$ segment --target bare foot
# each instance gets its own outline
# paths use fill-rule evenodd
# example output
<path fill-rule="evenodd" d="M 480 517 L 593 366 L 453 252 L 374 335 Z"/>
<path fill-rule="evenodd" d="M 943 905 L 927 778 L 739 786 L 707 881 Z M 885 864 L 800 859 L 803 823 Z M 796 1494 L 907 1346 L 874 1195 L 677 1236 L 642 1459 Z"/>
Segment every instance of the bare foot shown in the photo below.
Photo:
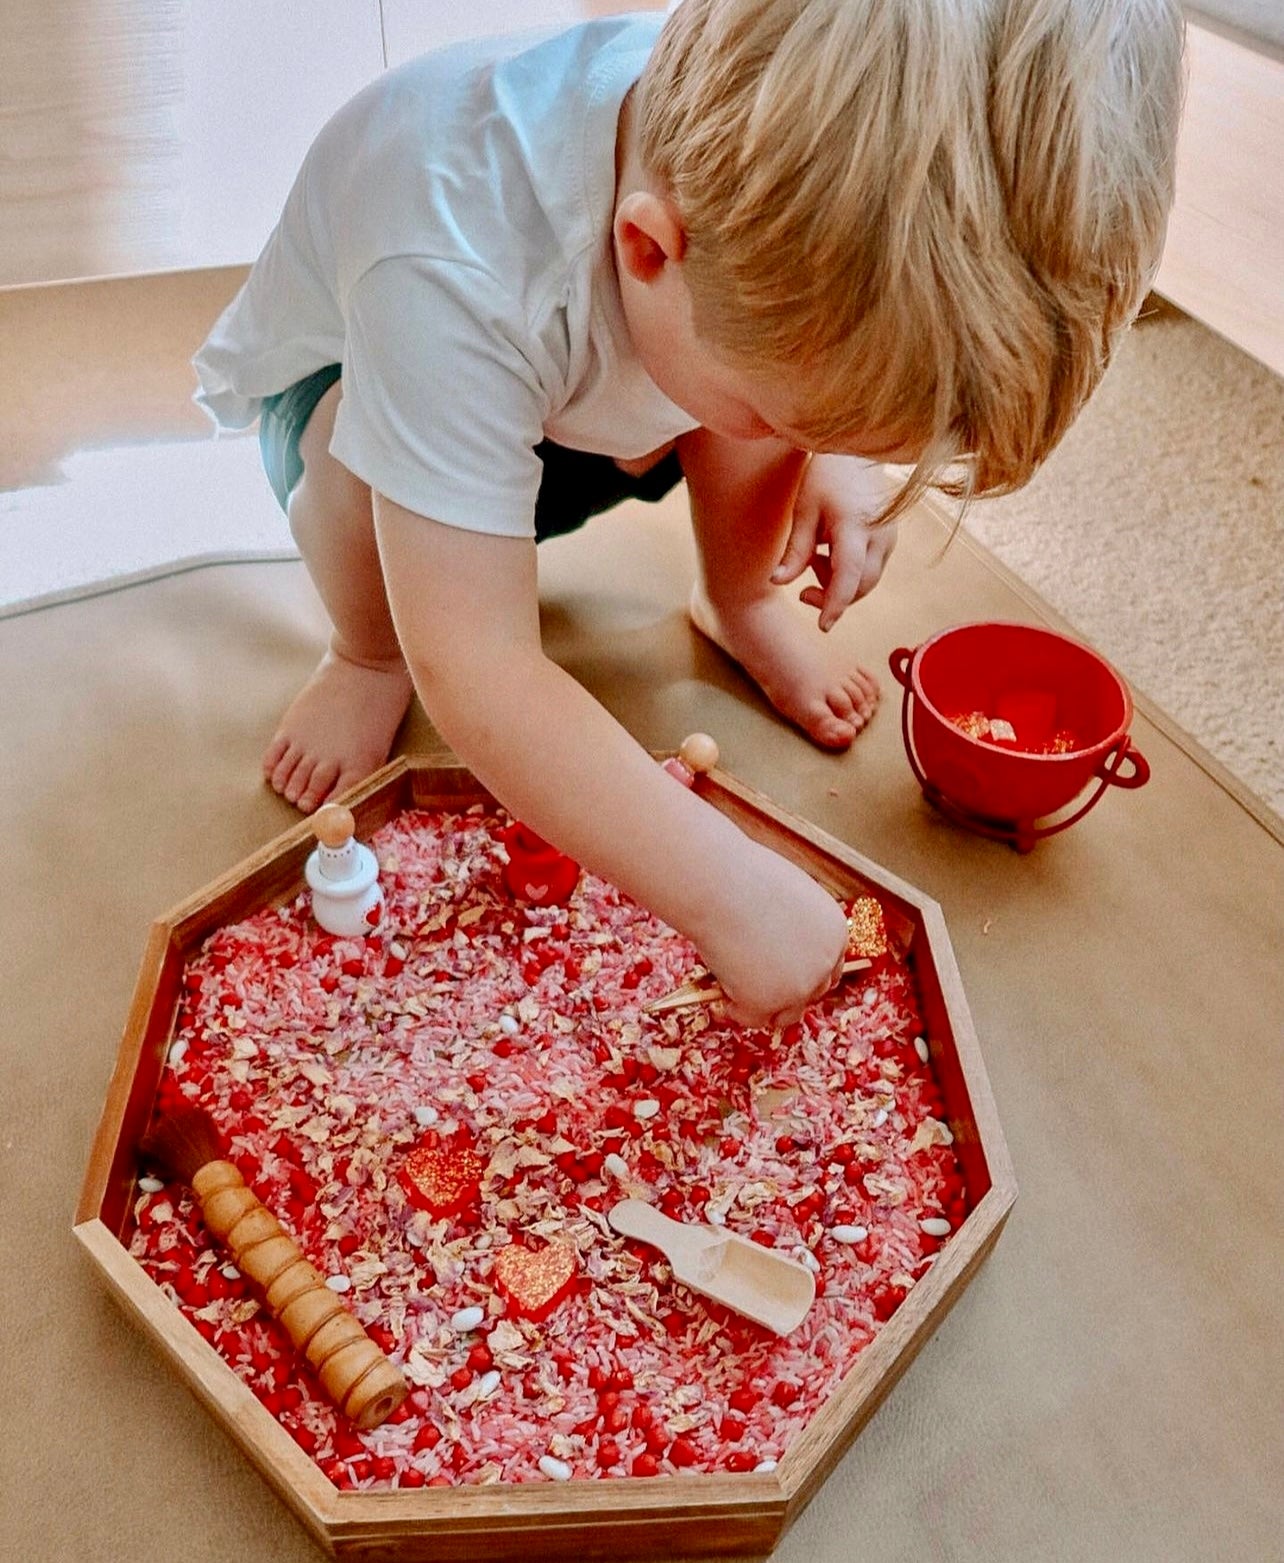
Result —
<path fill-rule="evenodd" d="M 864 669 L 836 653 L 835 643 L 800 620 L 787 599 L 775 591 L 734 612 L 716 610 L 698 587 L 691 596 L 690 614 L 695 627 L 716 643 L 754 679 L 777 710 L 823 748 L 845 749 L 871 718 L 879 697 L 878 681 Z"/>
<path fill-rule="evenodd" d="M 385 762 L 413 691 L 409 672 L 400 658 L 388 663 L 361 664 L 328 650 L 310 679 L 287 709 L 263 759 L 264 774 L 272 788 L 306 814 L 367 776 Z"/>

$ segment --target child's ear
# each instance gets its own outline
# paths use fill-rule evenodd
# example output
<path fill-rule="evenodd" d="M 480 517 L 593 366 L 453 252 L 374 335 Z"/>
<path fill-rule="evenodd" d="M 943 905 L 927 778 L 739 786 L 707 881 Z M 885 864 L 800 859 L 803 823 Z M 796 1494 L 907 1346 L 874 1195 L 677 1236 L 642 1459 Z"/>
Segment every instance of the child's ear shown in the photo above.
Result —
<path fill-rule="evenodd" d="M 619 262 L 634 280 L 645 284 L 655 280 L 668 262 L 681 262 L 685 249 L 685 230 L 671 201 L 650 191 L 638 190 L 626 195 L 617 206 L 614 223 L 614 234 Z"/>

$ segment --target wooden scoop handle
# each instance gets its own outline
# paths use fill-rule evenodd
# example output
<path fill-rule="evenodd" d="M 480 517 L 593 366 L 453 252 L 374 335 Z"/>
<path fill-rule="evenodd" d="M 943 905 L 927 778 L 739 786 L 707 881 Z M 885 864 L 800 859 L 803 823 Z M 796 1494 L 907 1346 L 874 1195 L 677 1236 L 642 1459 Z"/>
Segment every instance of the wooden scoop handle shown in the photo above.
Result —
<path fill-rule="evenodd" d="M 694 1274 L 709 1267 L 710 1251 L 725 1245 L 725 1238 L 707 1228 L 674 1220 L 644 1201 L 625 1198 L 608 1211 L 608 1219 L 613 1229 L 621 1235 L 645 1242 L 661 1250 L 669 1259 L 676 1271 L 689 1271 Z"/>
<path fill-rule="evenodd" d="M 235 1164 L 216 1159 L 201 1167 L 191 1181 L 207 1227 L 230 1251 L 237 1268 L 261 1290 L 267 1307 L 311 1366 L 332 1402 L 361 1429 L 370 1429 L 384 1422 L 404 1400 L 409 1388 L 397 1367 L 388 1359 L 278 1221 L 246 1183 Z"/>

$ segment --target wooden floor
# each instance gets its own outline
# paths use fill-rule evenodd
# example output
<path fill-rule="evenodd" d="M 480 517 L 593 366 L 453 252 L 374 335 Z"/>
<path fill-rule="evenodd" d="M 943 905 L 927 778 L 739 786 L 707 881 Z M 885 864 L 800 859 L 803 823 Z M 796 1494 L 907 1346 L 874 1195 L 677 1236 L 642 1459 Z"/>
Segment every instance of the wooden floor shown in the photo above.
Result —
<path fill-rule="evenodd" d="M 471 0 L 465 7 L 445 0 L 245 0 L 193 4 L 168 0 L 5 0 L 0 71 L 0 286 L 248 262 L 259 253 L 308 144 L 329 114 L 381 70 L 452 39 L 577 20 L 592 14 L 663 7 L 658 0 Z"/>

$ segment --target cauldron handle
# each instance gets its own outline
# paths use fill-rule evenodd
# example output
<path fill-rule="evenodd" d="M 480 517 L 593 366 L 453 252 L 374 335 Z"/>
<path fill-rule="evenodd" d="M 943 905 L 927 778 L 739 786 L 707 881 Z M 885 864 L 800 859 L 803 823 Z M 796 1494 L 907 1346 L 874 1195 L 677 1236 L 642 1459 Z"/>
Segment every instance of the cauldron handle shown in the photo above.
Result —
<path fill-rule="evenodd" d="M 911 682 L 909 669 L 911 661 L 916 653 L 914 649 L 903 647 L 899 647 L 889 655 L 889 665 L 895 680 L 908 690 Z"/>
<path fill-rule="evenodd" d="M 1120 743 L 1112 748 L 1103 759 L 1096 773 L 1108 783 L 1127 789 L 1137 789 L 1149 781 L 1151 773 L 1148 763 L 1129 737 L 1125 736 Z M 1132 767 L 1125 775 L 1120 769 L 1126 762 Z"/>

